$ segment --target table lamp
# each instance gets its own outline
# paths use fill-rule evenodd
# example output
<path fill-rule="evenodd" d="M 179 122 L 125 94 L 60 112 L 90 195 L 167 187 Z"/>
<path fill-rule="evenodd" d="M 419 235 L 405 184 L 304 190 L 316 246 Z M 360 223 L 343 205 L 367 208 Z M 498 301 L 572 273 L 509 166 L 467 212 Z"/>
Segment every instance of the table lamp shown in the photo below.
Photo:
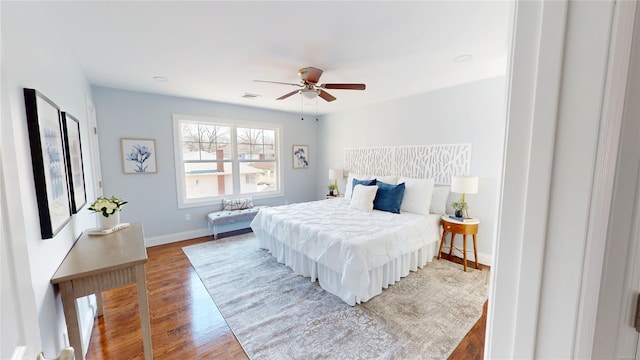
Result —
<path fill-rule="evenodd" d="M 461 193 L 461 198 L 460 202 L 466 203 L 465 198 L 465 194 L 474 194 L 478 192 L 478 177 L 466 176 L 452 176 L 451 183 L 451 192 L 457 193 Z M 463 211 L 463 216 L 468 218 L 468 213 L 466 207 Z"/>
<path fill-rule="evenodd" d="M 334 180 L 334 184 L 336 188 L 336 196 L 339 196 L 339 193 L 337 180 L 343 178 L 343 169 L 329 169 L 329 178 L 330 180 Z"/>

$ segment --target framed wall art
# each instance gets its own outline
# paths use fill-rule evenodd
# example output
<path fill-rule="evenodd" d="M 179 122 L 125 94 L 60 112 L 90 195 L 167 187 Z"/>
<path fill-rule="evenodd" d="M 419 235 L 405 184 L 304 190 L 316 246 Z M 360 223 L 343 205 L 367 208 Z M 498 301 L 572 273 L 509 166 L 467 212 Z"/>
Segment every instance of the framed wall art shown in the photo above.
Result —
<path fill-rule="evenodd" d="M 79 121 L 71 115 L 62 111 L 62 122 L 63 128 L 68 177 L 69 177 L 70 200 L 72 211 L 75 215 L 86 203 L 86 192 L 81 143 Z"/>
<path fill-rule="evenodd" d="M 156 157 L 155 140 L 149 139 L 121 138 L 123 173 L 128 174 L 143 174 L 156 173 Z"/>
<path fill-rule="evenodd" d="M 293 145 L 292 151 L 293 169 L 303 169 L 309 167 L 309 149 L 308 145 Z"/>
<path fill-rule="evenodd" d="M 40 221 L 41 234 L 43 239 L 49 239 L 56 235 L 72 217 L 69 199 L 68 178 L 65 154 L 65 147 L 62 129 L 60 111 L 57 105 L 36 90 L 24 88 L 26 113 L 36 194 Z"/>

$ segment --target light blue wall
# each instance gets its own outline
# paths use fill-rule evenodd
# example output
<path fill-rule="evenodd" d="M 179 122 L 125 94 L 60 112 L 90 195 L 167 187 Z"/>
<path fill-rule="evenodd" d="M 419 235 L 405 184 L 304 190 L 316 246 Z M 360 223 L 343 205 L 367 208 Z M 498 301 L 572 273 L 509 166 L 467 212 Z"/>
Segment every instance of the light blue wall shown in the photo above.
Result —
<path fill-rule="evenodd" d="M 501 177 L 505 128 L 505 109 L 506 79 L 504 75 L 492 78 L 454 86 L 370 106 L 351 111 L 328 115 L 320 119 L 318 132 L 320 148 L 318 186 L 315 190 L 316 198 L 323 198 L 326 191 L 328 168 L 343 168 L 344 148 L 351 147 L 417 145 L 463 143 L 472 143 L 471 175 L 479 177 L 479 193 L 467 196 L 471 215 L 481 220 L 478 236 L 479 260 L 490 263 L 493 242 L 495 238 L 498 213 L 499 185 Z M 459 195 L 451 195 L 450 200 L 457 199 Z M 344 192 L 344 181 L 340 187 Z"/>
<path fill-rule="evenodd" d="M 207 234 L 205 215 L 221 205 L 181 209 L 177 207 L 172 125 L 172 114 L 177 113 L 223 117 L 252 121 L 264 121 L 283 125 L 283 197 L 257 200 L 256 204 L 276 205 L 322 199 L 326 191 L 328 168 L 342 168 L 345 147 L 469 143 L 473 143 L 471 174 L 480 178 L 479 194 L 468 195 L 471 214 L 482 221 L 478 237 L 479 259 L 485 263 L 490 263 L 498 213 L 498 192 L 501 175 L 505 125 L 505 76 L 499 76 L 340 113 L 323 116 L 319 122 L 312 120 L 300 120 L 300 115 L 247 107 L 99 87 L 94 87 L 93 91 L 97 110 L 102 169 L 105 195 L 115 195 L 130 201 L 122 213 L 122 222 L 142 221 L 150 245 L 186 239 Z M 122 175 L 120 144 L 121 137 L 156 139 L 158 174 Z M 292 170 L 289 151 L 292 144 L 308 144 L 310 148 L 311 168 L 304 170 Z M 185 214 L 190 214 L 191 221 L 185 220 Z M 458 195 L 451 195 L 450 200 L 456 199 Z"/>
<path fill-rule="evenodd" d="M 126 222 L 142 222 L 149 245 L 205 235 L 207 226 L 205 218 L 207 213 L 222 208 L 219 203 L 193 208 L 179 209 L 177 204 L 172 114 L 177 113 L 236 119 L 255 122 L 265 122 L 283 125 L 281 167 L 284 196 L 253 201 L 257 205 L 276 205 L 314 200 L 317 174 L 317 129 L 319 123 L 314 120 L 301 120 L 299 114 L 265 110 L 251 107 L 135 92 L 95 86 L 93 90 L 98 120 L 101 162 L 105 196 L 115 195 L 129 201 L 121 213 L 121 221 Z M 120 141 L 122 137 L 155 139 L 157 155 L 157 174 L 122 174 Z M 307 144 L 310 150 L 310 168 L 292 170 L 291 150 L 293 144 Z M 185 214 L 190 214 L 191 221 L 185 220 Z"/>

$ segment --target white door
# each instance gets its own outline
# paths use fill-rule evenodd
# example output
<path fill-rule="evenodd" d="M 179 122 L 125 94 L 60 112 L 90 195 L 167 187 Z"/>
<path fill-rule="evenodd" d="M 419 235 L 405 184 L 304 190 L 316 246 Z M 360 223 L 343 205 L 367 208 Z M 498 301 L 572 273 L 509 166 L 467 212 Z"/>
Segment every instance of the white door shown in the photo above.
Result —
<path fill-rule="evenodd" d="M 93 180 L 94 198 L 89 200 L 91 203 L 95 198 L 103 196 L 103 191 L 101 171 L 100 160 L 99 144 L 97 130 L 97 119 L 95 106 L 89 96 L 85 96 L 87 109 L 87 116 L 89 127 L 90 150 L 91 156 L 90 155 Z"/>
<path fill-rule="evenodd" d="M 631 57 L 618 154 L 611 211 L 600 294 L 592 355 L 594 359 L 636 359 L 638 354 L 639 336 L 635 329 L 635 319 L 640 289 L 640 100 L 640 16 L 640 6 L 637 6 Z"/>

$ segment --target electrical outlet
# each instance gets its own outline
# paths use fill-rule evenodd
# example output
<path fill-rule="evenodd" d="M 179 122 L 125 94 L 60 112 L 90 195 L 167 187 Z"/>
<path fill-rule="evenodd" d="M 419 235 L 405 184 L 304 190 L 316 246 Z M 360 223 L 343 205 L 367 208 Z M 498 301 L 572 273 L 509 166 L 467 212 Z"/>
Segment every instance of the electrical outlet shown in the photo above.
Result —
<path fill-rule="evenodd" d="M 191 221 L 191 215 L 189 214 L 185 214 L 185 220 L 187 221 Z"/>

